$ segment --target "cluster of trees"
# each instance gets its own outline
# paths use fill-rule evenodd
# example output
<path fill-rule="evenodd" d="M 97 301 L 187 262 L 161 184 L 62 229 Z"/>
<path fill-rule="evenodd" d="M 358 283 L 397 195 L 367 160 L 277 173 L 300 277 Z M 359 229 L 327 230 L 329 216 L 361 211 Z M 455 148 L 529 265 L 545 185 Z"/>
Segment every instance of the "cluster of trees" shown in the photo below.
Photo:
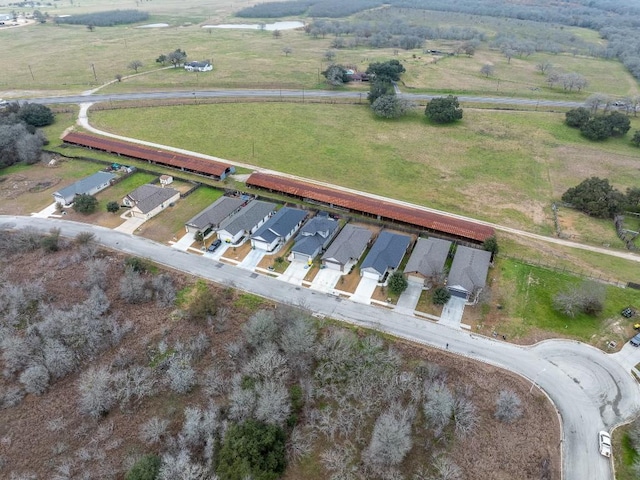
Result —
<path fill-rule="evenodd" d="M 567 190 L 562 196 L 562 201 L 568 203 L 573 207 L 589 215 L 600 218 L 612 218 L 616 215 L 624 211 L 640 212 L 640 187 L 628 188 L 624 194 L 612 186 L 611 186 L 608 179 L 603 179 L 596 177 L 592 177 L 583 181 L 578 185 Z"/>
<path fill-rule="evenodd" d="M 382 6 L 384 2 L 380 0 L 352 0 L 349 2 L 343 2 L 339 0 L 296 0 L 284 2 L 269 2 L 263 3 L 242 9 L 236 12 L 236 16 L 246 18 L 276 18 L 297 15 L 305 15 L 311 17 L 324 17 L 333 18 L 346 17 L 361 11 Z"/>
<path fill-rule="evenodd" d="M 115 10 L 100 12 L 73 15 L 66 17 L 55 17 L 55 22 L 63 24 L 86 25 L 105 27 L 126 24 L 130 24 L 148 20 L 149 15 L 146 11 L 133 10 Z"/>
<path fill-rule="evenodd" d="M 625 135 L 630 130 L 630 119 L 625 115 L 617 111 L 614 111 L 607 114 L 595 114 L 593 110 L 589 110 L 583 107 L 570 110 L 565 114 L 565 123 L 571 127 L 580 129 L 581 134 L 588 139 L 596 141 L 601 141 L 613 136 L 620 137 Z"/>
<path fill-rule="evenodd" d="M 164 65 L 168 63 L 172 65 L 176 68 L 185 63 L 187 58 L 187 52 L 179 48 L 167 54 L 162 54 L 157 57 L 156 62 L 164 66 Z"/>
<path fill-rule="evenodd" d="M 446 124 L 455 122 L 463 118 L 463 111 L 460 107 L 457 96 L 450 95 L 446 97 L 438 97 L 431 100 L 427 105 L 425 110 L 425 114 L 430 121 L 440 124 Z"/>
<path fill-rule="evenodd" d="M 21 162 L 30 164 L 39 162 L 42 148 L 47 142 L 45 136 L 38 128 L 53 124 L 54 116 L 51 110 L 45 105 L 25 103 L 20 104 L 15 101 L 0 111 L 0 169 Z"/>

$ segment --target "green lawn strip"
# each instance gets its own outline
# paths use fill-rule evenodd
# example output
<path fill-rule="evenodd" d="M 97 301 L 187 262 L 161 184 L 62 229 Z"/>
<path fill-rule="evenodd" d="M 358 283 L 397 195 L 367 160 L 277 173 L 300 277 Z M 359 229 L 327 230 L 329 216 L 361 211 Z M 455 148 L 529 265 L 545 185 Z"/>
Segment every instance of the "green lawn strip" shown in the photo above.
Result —
<path fill-rule="evenodd" d="M 553 307 L 553 301 L 556 294 L 582 282 L 582 278 L 560 271 L 529 265 L 509 259 L 498 259 L 495 268 L 499 269 L 502 285 L 512 284 L 516 295 L 498 299 L 514 322 L 506 326 L 511 335 L 522 335 L 532 328 L 536 328 L 588 341 L 599 332 L 604 318 L 619 317 L 621 309 L 628 304 L 640 301 L 640 291 L 606 285 L 606 298 L 603 312 L 596 317 L 583 314 L 579 314 L 572 318 L 558 312 Z"/>
<path fill-rule="evenodd" d="M 96 198 L 100 201 L 98 209 L 106 209 L 106 204 L 111 201 L 115 201 L 121 204 L 124 197 L 140 186 L 151 182 L 158 176 L 148 173 L 139 172 L 131 175 L 105 190 L 96 195 Z"/>
<path fill-rule="evenodd" d="M 613 456 L 616 474 L 616 480 L 633 480 L 637 478 L 634 474 L 631 468 L 634 462 L 640 458 L 640 456 L 633 447 L 629 434 L 631 427 L 630 425 L 626 425 L 619 428 L 614 432 L 613 439 Z"/>

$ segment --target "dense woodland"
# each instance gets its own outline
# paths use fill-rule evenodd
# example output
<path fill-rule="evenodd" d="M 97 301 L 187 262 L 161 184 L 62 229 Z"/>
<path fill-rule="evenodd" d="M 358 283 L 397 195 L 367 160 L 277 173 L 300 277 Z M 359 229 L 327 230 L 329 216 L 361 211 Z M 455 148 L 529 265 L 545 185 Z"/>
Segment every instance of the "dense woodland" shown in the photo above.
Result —
<path fill-rule="evenodd" d="M 104 27 L 141 22 L 146 21 L 149 17 L 149 13 L 137 10 L 113 10 L 110 11 L 73 15 L 66 17 L 55 17 L 55 22 L 62 24 L 85 25 Z"/>
<path fill-rule="evenodd" d="M 551 478 L 558 467 L 554 459 L 558 433 L 551 407 L 540 397 L 524 395 L 529 385 L 478 364 L 431 353 L 421 348 L 389 342 L 374 333 L 346 328 L 312 318 L 301 306 L 277 306 L 243 293 L 161 271 L 146 261 L 99 250 L 89 232 L 67 240 L 56 229 L 46 233 L 28 230 L 0 233 L 1 269 L 4 281 L 0 289 L 0 435 L 4 444 L 0 457 L 0 475 L 4 478 L 105 478 L 150 479 L 246 479 L 307 478 L 310 471 L 325 479 L 372 479 L 451 480 L 485 478 L 496 465 L 510 478 Z M 503 460 L 495 456 L 511 450 L 514 437 L 531 445 L 525 453 L 512 452 Z M 25 433 L 39 431 L 36 439 Z"/>
<path fill-rule="evenodd" d="M 516 26 L 500 25 L 494 42 L 500 49 L 515 44 L 526 46 L 526 51 L 568 52 L 620 59 L 636 78 L 640 78 L 640 6 L 630 0 L 617 1 L 603 0 L 579 0 L 575 2 L 543 2 L 523 4 L 519 2 L 488 0 L 463 0 L 454 2 L 443 0 L 390 0 L 386 1 L 366 0 L 347 2 L 335 0 L 301 0 L 288 2 L 268 2 L 240 10 L 236 15 L 241 17 L 270 18 L 305 15 L 312 18 L 342 18 L 356 14 L 352 20 L 339 22 L 315 20 L 311 29 L 318 34 L 353 35 L 353 47 L 364 44 L 376 47 L 418 48 L 427 39 L 434 38 L 464 40 L 483 40 L 483 25 L 492 18 L 506 18 L 525 23 Z M 470 15 L 466 20 L 469 24 L 468 28 L 450 27 L 422 27 L 420 19 L 430 11 L 436 11 Z M 575 26 L 596 30 L 607 43 L 606 47 L 588 43 L 553 26 Z M 406 19 L 398 23 L 398 15 Z"/>
<path fill-rule="evenodd" d="M 38 129 L 54 122 L 54 116 L 50 109 L 44 105 L 24 103 L 23 104 L 11 103 L 0 111 L 0 169 L 21 162 L 32 165 L 40 160 L 42 147 L 47 143 L 46 136 Z"/>

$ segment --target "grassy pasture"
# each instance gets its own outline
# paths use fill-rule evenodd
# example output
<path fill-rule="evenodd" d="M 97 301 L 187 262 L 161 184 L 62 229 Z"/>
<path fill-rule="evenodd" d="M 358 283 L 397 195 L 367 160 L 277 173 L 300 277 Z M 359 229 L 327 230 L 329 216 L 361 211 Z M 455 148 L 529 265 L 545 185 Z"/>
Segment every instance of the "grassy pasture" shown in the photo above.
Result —
<path fill-rule="evenodd" d="M 366 106 L 234 103 L 226 104 L 103 111 L 92 113 L 91 118 L 97 127 L 138 138 L 172 145 L 302 176 L 321 180 L 514 226 L 551 234 L 553 225 L 550 206 L 566 189 L 591 175 L 607 176 L 621 189 L 631 186 L 640 180 L 637 150 L 628 144 L 628 139 L 616 139 L 600 144 L 586 142 L 577 131 L 564 126 L 562 114 L 465 110 L 465 119 L 456 126 L 434 126 L 427 123 L 420 112 L 398 121 L 383 121 L 375 118 Z M 633 118 L 634 128 L 640 128 L 640 120 Z"/>

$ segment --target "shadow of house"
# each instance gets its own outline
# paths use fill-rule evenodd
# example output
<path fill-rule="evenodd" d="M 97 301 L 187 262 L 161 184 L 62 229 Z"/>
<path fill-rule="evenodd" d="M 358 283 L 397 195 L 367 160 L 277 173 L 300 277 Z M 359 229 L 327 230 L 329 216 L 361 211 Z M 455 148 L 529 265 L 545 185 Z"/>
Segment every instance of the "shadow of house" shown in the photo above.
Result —
<path fill-rule="evenodd" d="M 361 266 L 360 271 L 361 276 L 375 279 L 379 282 L 383 281 L 386 274 L 397 269 L 401 262 L 411 242 L 411 237 L 383 230 L 379 235 Z"/>
<path fill-rule="evenodd" d="M 147 220 L 158 214 L 171 204 L 178 201 L 180 197 L 180 192 L 172 188 L 165 188 L 147 184 L 139 187 L 123 198 L 123 204 L 131 208 L 130 213 L 131 217 L 141 218 Z"/>
<path fill-rule="evenodd" d="M 78 181 L 60 190 L 53 193 L 54 201 L 64 206 L 68 206 L 72 204 L 76 195 L 93 195 L 101 191 L 110 186 L 112 181 L 116 178 L 116 174 L 100 171 L 99 172 Z"/>
<path fill-rule="evenodd" d="M 486 279 L 491 259 L 491 252 L 486 251 L 459 245 L 457 248 L 447 281 L 447 288 L 450 292 L 452 296 L 463 298 L 469 302 L 473 303 L 477 300 L 477 296 L 486 284 Z"/>
<path fill-rule="evenodd" d="M 226 218 L 220 225 L 218 232 L 218 238 L 222 241 L 234 244 L 238 243 L 244 236 L 252 234 L 266 222 L 275 211 L 277 204 L 257 200 L 253 200 L 243 207 L 236 213 Z"/>
<path fill-rule="evenodd" d="M 311 219 L 300 229 L 294 245 L 291 250 L 292 260 L 310 263 L 321 251 L 327 247 L 337 232 L 339 225 L 337 221 L 331 218 L 323 211 Z"/>
<path fill-rule="evenodd" d="M 434 282 L 443 275 L 444 268 L 451 246 L 451 242 L 436 238 L 431 237 L 429 238 L 419 238 L 405 267 L 404 272 L 409 281 L 423 285 Z"/>
<path fill-rule="evenodd" d="M 302 224 L 308 213 L 302 210 L 288 207 L 283 207 L 256 231 L 251 237 L 251 244 L 253 248 L 263 250 L 270 252 L 283 245 L 295 234 Z"/>
<path fill-rule="evenodd" d="M 355 266 L 367 247 L 373 235 L 369 229 L 347 224 L 343 228 L 322 257 L 322 263 L 325 267 L 347 273 Z"/>

